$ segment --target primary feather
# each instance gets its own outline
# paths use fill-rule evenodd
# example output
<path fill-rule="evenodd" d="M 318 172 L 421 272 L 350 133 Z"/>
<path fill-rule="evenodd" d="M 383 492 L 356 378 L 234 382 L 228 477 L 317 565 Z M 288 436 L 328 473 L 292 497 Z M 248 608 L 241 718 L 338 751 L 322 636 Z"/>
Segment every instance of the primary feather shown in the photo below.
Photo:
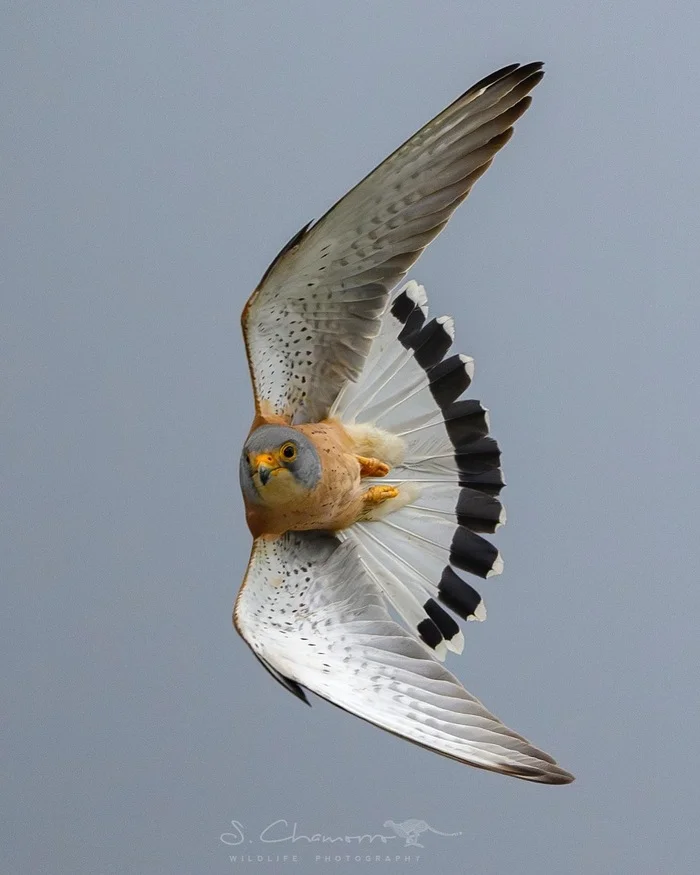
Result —
<path fill-rule="evenodd" d="M 389 292 L 396 286 L 430 241 L 442 230 L 449 218 L 512 135 L 512 125 L 530 105 L 529 91 L 542 79 L 541 63 L 508 66 L 473 86 L 397 150 L 345 196 L 312 227 L 305 226 L 279 254 L 246 305 L 242 320 L 257 408 L 299 422 L 323 420 L 344 384 L 358 378 L 379 327 Z"/>

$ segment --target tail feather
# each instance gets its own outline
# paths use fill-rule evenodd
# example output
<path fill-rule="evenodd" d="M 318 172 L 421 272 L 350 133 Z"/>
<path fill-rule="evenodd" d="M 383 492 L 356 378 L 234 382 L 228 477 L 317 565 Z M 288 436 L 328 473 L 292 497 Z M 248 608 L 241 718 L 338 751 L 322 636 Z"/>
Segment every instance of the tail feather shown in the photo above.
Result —
<path fill-rule="evenodd" d="M 376 551 L 373 536 L 359 527 L 356 535 L 361 542 L 366 539 L 368 548 L 362 552 L 361 560 L 372 578 L 388 594 L 392 603 L 397 611 L 411 629 L 415 629 L 420 639 L 433 650 L 438 659 L 444 660 L 448 648 L 461 653 L 463 638 L 456 623 L 448 638 L 443 634 L 439 626 L 424 606 L 430 600 L 425 591 L 418 583 L 420 576 L 417 570 L 397 561 L 397 557 L 387 549 Z M 406 580 L 413 582 L 407 584 Z"/>
<path fill-rule="evenodd" d="M 475 367 L 471 356 L 448 354 L 455 334 L 451 317 L 429 319 L 425 290 L 415 282 L 409 282 L 398 292 L 389 305 L 359 381 L 344 388 L 330 413 L 347 424 L 370 425 L 401 439 L 404 447 L 403 457 L 385 478 L 367 481 L 397 485 L 400 496 L 383 504 L 371 518 L 351 526 L 343 535 L 359 542 L 364 565 L 413 633 L 442 660 L 449 649 L 461 653 L 464 637 L 449 611 L 462 619 L 485 619 L 485 610 L 480 596 L 459 572 L 486 578 L 501 573 L 503 564 L 498 550 L 481 535 L 495 532 L 505 521 L 505 512 L 498 496 L 503 483 L 498 444 L 489 435 L 488 411 L 477 400 L 460 398 L 472 382 Z"/>
<path fill-rule="evenodd" d="M 370 524 L 356 524 L 351 530 L 353 536 L 362 546 L 362 562 L 383 590 L 397 611 L 405 620 L 409 628 L 415 631 L 422 642 L 432 649 L 440 660 L 444 660 L 447 649 L 461 654 L 464 644 L 463 635 L 457 623 L 437 603 L 434 597 L 439 597 L 438 589 L 433 582 L 436 574 L 444 570 L 444 561 L 435 563 L 405 549 L 401 538 L 394 538 L 391 532 L 378 531 Z"/>
<path fill-rule="evenodd" d="M 404 539 L 402 555 L 417 553 L 420 558 L 416 562 L 436 560 L 444 565 L 448 564 L 483 578 L 499 575 L 504 567 L 498 550 L 487 540 L 454 520 L 416 510 L 407 506 L 378 520 L 382 532 L 386 537 L 386 528 L 391 529 Z M 435 580 L 432 570 L 425 575 L 430 579 Z"/>
<path fill-rule="evenodd" d="M 366 408 L 391 378 L 396 376 L 402 365 L 408 363 L 411 357 L 405 348 L 397 344 L 397 339 L 410 319 L 411 331 L 415 330 L 423 324 L 427 316 L 427 299 L 424 288 L 416 283 L 409 283 L 385 313 L 380 333 L 374 340 L 359 381 L 355 383 L 347 383 L 330 409 L 330 416 L 341 418 L 344 422 L 353 422 L 360 411 Z M 387 355 L 392 357 L 387 362 Z"/>
<path fill-rule="evenodd" d="M 430 489 L 424 489 L 416 499 L 406 507 L 420 511 L 424 514 L 433 514 L 449 520 L 455 518 L 459 524 L 475 532 L 493 534 L 506 520 L 505 510 L 498 499 L 473 489 L 461 487 L 450 482 L 432 485 Z"/>

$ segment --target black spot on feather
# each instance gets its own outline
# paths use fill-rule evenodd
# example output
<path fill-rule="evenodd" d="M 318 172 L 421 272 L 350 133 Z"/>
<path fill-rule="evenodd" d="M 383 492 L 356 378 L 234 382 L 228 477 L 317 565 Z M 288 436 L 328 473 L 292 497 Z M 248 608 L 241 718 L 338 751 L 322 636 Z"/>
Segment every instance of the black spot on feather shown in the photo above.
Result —
<path fill-rule="evenodd" d="M 425 322 L 425 314 L 419 306 L 415 305 L 413 310 L 408 316 L 404 323 L 404 326 L 398 336 L 398 340 L 406 349 L 412 349 L 412 343 L 414 336 L 418 334 Z"/>
<path fill-rule="evenodd" d="M 459 485 L 465 487 L 471 488 L 495 497 L 499 495 L 501 490 L 505 485 L 502 472 L 499 468 L 480 474 L 469 475 L 468 477 L 460 476 Z"/>
<path fill-rule="evenodd" d="M 414 351 L 414 357 L 417 363 L 425 370 L 437 365 L 443 358 L 452 345 L 452 337 L 446 328 L 446 323 L 433 319 L 424 326 L 414 335 L 408 339 L 408 344 Z"/>
<path fill-rule="evenodd" d="M 479 401 L 472 399 L 468 399 L 452 403 L 444 412 L 445 426 L 451 442 L 458 453 L 464 448 L 478 439 L 487 435 L 489 428 L 487 412 Z"/>
<path fill-rule="evenodd" d="M 467 370 L 468 364 L 463 361 L 459 355 L 454 355 L 438 363 L 429 369 L 428 375 L 430 380 L 429 389 L 439 407 L 444 410 L 458 399 L 471 383 L 471 378 Z"/>
<path fill-rule="evenodd" d="M 403 324 L 405 324 L 407 320 L 417 305 L 408 295 L 405 291 L 396 297 L 391 306 L 391 314 Z"/>
<path fill-rule="evenodd" d="M 463 526 L 459 526 L 455 531 L 450 548 L 450 564 L 460 569 L 484 578 L 492 571 L 499 557 L 498 550 L 488 541 Z"/>
<path fill-rule="evenodd" d="M 479 593 L 465 581 L 460 578 L 450 567 L 446 566 L 442 574 L 438 589 L 438 598 L 451 610 L 465 621 L 469 616 L 473 616 L 482 600 Z"/>
<path fill-rule="evenodd" d="M 460 492 L 456 507 L 457 522 L 475 532 L 493 533 L 499 524 L 502 510 L 501 502 L 496 498 L 473 489 L 463 488 Z"/>
<path fill-rule="evenodd" d="M 426 618 L 417 624 L 417 630 L 420 637 L 428 646 L 434 649 L 441 643 L 443 637 L 438 627 L 432 619 Z"/>
<path fill-rule="evenodd" d="M 429 598 L 425 603 L 423 607 L 430 618 L 438 628 L 444 638 L 449 641 L 459 633 L 459 626 L 451 616 L 433 599 Z"/>

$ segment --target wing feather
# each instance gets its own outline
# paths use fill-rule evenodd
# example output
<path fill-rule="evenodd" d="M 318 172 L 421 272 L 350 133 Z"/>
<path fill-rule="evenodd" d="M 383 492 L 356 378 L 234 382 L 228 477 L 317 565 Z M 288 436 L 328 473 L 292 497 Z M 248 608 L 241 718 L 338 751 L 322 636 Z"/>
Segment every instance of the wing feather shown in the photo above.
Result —
<path fill-rule="evenodd" d="M 304 686 L 336 705 L 388 731 L 417 744 L 470 765 L 537 782 L 560 784 L 574 780 L 552 758 L 504 725 L 474 697 L 432 656 L 431 652 L 389 616 L 380 588 L 366 572 L 353 541 L 341 542 L 332 534 L 317 532 L 289 533 L 275 540 L 259 539 L 255 542 L 246 578 L 233 611 L 235 626 L 260 660 L 295 693 Z"/>
<path fill-rule="evenodd" d="M 475 85 L 407 141 L 338 202 L 316 225 L 302 227 L 274 260 L 244 309 L 242 321 L 257 409 L 298 422 L 323 420 L 344 384 L 357 379 L 378 329 L 388 294 L 441 229 L 512 134 L 512 125 L 526 111 L 531 99 L 527 93 L 542 79 L 541 63 L 505 67 Z"/>

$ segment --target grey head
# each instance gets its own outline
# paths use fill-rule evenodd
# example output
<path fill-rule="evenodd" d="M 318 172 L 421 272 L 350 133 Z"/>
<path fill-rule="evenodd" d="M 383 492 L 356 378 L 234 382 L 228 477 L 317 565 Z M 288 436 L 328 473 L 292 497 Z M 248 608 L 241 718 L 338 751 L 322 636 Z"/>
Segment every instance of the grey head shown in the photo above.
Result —
<path fill-rule="evenodd" d="M 240 461 L 240 482 L 245 501 L 257 503 L 283 503 L 298 500 L 307 495 L 319 482 L 321 475 L 321 464 L 316 448 L 309 438 L 294 428 L 274 425 L 264 425 L 252 432 L 244 446 Z"/>

